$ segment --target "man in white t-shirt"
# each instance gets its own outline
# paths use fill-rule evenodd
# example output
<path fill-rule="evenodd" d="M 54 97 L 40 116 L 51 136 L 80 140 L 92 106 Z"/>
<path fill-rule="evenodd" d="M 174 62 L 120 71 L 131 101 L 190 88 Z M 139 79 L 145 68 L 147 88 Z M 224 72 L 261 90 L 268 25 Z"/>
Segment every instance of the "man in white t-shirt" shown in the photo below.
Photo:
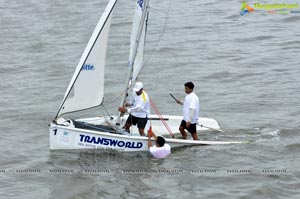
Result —
<path fill-rule="evenodd" d="M 153 156 L 154 157 L 159 159 L 164 158 L 171 154 L 171 149 L 170 145 L 165 143 L 165 139 L 164 138 L 160 136 L 156 136 L 152 131 L 148 131 L 148 145 L 149 151 Z M 153 136 L 156 142 L 157 143 L 153 146 L 151 141 L 151 137 Z"/>
<path fill-rule="evenodd" d="M 143 86 L 142 82 L 136 82 L 135 87 L 134 85 L 132 97 L 130 102 L 125 104 L 125 106 L 118 109 L 120 112 L 125 113 L 126 111 L 130 114 L 129 115 L 126 122 L 124 127 L 127 132 L 129 132 L 129 129 L 132 124 L 137 126 L 139 130 L 139 134 L 142 136 L 145 136 L 144 130 L 148 120 L 148 115 L 150 112 L 150 103 L 148 94 L 143 90 Z M 131 107 L 126 109 L 125 107 Z"/>
<path fill-rule="evenodd" d="M 199 107 L 200 107 L 199 103 L 199 99 L 197 95 L 193 92 L 194 86 L 193 82 L 188 82 L 184 84 L 185 88 L 186 95 L 183 104 L 180 100 L 176 100 L 177 103 L 183 105 L 183 119 L 180 125 L 179 129 L 182 135 L 182 138 L 185 139 L 187 138 L 187 134 L 185 130 L 185 129 L 189 132 L 190 132 L 194 140 L 199 140 L 198 136 L 197 135 L 197 131 L 196 127 L 199 115 Z"/>

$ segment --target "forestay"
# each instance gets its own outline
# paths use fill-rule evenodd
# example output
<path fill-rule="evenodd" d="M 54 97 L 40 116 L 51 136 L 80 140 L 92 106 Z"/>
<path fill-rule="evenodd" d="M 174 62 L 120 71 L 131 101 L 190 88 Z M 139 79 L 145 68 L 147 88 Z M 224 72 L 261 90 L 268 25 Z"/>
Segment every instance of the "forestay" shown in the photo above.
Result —
<path fill-rule="evenodd" d="M 109 29 L 110 29 L 112 12 L 114 9 L 117 0 L 110 0 L 91 37 L 80 60 L 72 78 L 69 84 L 59 110 L 56 116 L 56 118 L 62 114 L 86 109 L 98 106 L 102 103 L 104 95 L 104 79 L 105 61 L 107 44 Z"/>

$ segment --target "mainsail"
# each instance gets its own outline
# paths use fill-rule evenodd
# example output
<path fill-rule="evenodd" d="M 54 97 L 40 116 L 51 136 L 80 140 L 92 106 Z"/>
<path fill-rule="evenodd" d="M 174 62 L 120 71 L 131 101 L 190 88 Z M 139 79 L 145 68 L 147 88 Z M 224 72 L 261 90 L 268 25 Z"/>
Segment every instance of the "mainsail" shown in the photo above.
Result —
<path fill-rule="evenodd" d="M 143 68 L 143 61 L 144 51 L 146 32 L 147 8 L 148 5 L 144 3 L 148 3 L 150 1 L 138 0 L 137 0 L 136 5 L 133 22 L 131 36 L 130 42 L 130 46 L 129 61 L 128 60 L 129 67 L 132 67 L 133 72 L 132 74 L 131 81 L 134 82 Z"/>
<path fill-rule="evenodd" d="M 105 64 L 106 52 L 109 29 L 110 29 L 112 12 L 116 4 L 117 0 L 110 0 L 103 13 L 90 39 L 80 60 L 72 78 L 67 89 L 59 110 L 56 116 L 56 118 L 64 113 L 68 113 L 82 110 L 98 106 L 103 102 L 104 92 L 104 76 Z"/>
<path fill-rule="evenodd" d="M 141 71 L 143 67 L 143 58 L 145 41 L 146 33 L 146 29 L 147 29 L 146 25 L 148 14 L 149 0 L 137 0 L 136 3 L 135 13 L 134 16 L 131 36 L 130 49 L 129 59 L 128 63 L 129 67 L 129 71 L 125 86 L 125 91 L 123 96 L 121 100 L 120 106 L 124 106 L 126 99 L 128 95 L 128 91 L 133 84 L 136 80 L 137 77 Z M 118 118 L 118 122 L 119 124 L 121 114 L 119 113 Z"/>

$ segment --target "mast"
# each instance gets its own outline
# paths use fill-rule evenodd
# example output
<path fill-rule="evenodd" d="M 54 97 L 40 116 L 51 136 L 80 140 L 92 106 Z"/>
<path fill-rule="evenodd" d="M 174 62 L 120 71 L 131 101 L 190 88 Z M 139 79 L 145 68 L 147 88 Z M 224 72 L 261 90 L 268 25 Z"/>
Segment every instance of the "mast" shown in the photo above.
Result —
<path fill-rule="evenodd" d="M 149 2 L 151 0 L 137 0 L 138 7 L 139 5 L 142 9 L 142 15 L 138 26 L 138 30 L 134 46 L 132 55 L 129 58 L 129 63 L 128 61 L 129 69 L 128 74 L 125 85 L 124 93 L 123 93 L 120 105 L 121 107 L 124 106 L 125 103 L 128 95 L 128 91 L 135 80 L 136 79 L 132 79 L 133 74 L 134 70 L 134 65 L 138 51 L 138 49 L 143 30 L 146 29 L 146 20 L 148 16 Z M 118 114 L 117 123 L 115 124 L 120 125 L 120 118 L 122 115 L 123 114 L 119 112 Z"/>

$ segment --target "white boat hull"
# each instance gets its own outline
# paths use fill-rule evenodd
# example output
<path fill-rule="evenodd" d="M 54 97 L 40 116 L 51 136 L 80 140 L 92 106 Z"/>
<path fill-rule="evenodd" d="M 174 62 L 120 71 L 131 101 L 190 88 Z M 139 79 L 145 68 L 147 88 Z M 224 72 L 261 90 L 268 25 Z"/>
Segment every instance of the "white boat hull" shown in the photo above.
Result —
<path fill-rule="evenodd" d="M 115 150 L 128 152 L 137 151 L 148 151 L 148 138 L 137 135 L 127 135 L 117 134 L 101 131 L 90 130 L 79 128 L 75 128 L 73 125 L 65 126 L 61 124 L 56 124 L 52 123 L 49 128 L 50 134 L 50 149 L 53 150 L 81 149 L 111 149 Z M 168 143 L 172 148 L 193 145 L 232 144 L 241 143 L 243 142 L 203 141 L 186 140 L 178 139 L 166 138 L 166 143 Z M 90 118 L 79 120 L 82 121 L 89 122 L 100 123 L 102 118 Z M 158 135 L 162 134 L 157 131 L 159 125 L 153 126 L 153 121 L 152 120 L 152 127 L 154 127 L 154 132 Z M 168 116 L 168 118 L 173 117 L 174 121 L 179 116 Z M 170 128 L 176 128 L 171 126 L 170 126 Z M 153 142 L 154 145 L 154 139 Z"/>
<path fill-rule="evenodd" d="M 158 135 L 167 135 L 179 133 L 179 126 L 182 120 L 182 116 L 166 115 L 162 115 L 162 118 L 169 128 L 170 132 L 168 130 L 163 124 L 159 117 L 156 115 L 149 115 L 149 120 L 145 128 L 145 132 L 147 132 L 150 126 L 151 125 L 153 132 Z M 222 129 L 220 127 L 219 125 L 215 119 L 210 118 L 200 117 L 198 120 L 197 131 L 201 131 L 214 130 L 218 131 Z M 110 122 L 113 126 L 116 122 L 116 116 L 113 116 L 114 119 L 111 120 L 109 117 L 99 117 L 80 119 L 76 120 L 79 121 L 86 122 L 86 123 L 98 125 L 107 125 L 107 122 Z M 132 126 L 130 130 L 132 136 L 133 135 L 139 135 L 138 130 L 136 126 Z M 129 115 L 125 115 L 122 119 L 120 126 L 124 125 L 128 116 Z"/>

